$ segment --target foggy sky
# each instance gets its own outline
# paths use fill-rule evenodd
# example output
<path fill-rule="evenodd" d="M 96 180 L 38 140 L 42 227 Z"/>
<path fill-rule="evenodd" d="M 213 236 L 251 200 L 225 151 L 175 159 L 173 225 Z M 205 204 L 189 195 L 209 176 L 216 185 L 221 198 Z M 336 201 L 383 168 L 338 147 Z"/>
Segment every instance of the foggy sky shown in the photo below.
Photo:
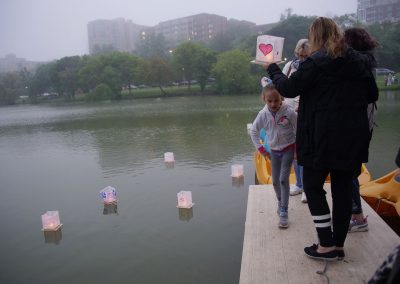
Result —
<path fill-rule="evenodd" d="M 58 59 L 65 56 L 88 54 L 87 22 L 98 19 L 114 19 L 120 17 L 132 20 L 135 24 L 153 26 L 163 21 L 192 15 L 200 13 L 210 13 L 240 20 L 246 20 L 260 24 L 264 24 L 278 21 L 281 13 L 288 8 L 292 8 L 293 13 L 300 15 L 333 16 L 356 12 L 357 0 L 260 0 L 203 0 L 104 0 L 0 0 L 0 57 L 13 53 L 20 57 L 35 61 L 44 61 Z"/>

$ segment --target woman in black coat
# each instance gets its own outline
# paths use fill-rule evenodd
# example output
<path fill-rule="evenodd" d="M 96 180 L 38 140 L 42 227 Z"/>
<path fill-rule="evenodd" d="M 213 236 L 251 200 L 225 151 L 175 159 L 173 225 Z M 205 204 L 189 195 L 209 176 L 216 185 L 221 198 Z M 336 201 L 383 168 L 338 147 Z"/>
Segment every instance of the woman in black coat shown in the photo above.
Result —
<path fill-rule="evenodd" d="M 300 65 L 299 69 L 288 78 L 284 75 L 276 64 L 265 65 L 269 74 L 279 92 L 285 97 L 293 98 L 300 94 L 297 134 L 296 138 L 298 163 L 304 167 L 304 190 L 308 200 L 308 204 L 319 238 L 319 244 L 304 248 L 307 255 L 313 258 L 329 260 L 344 256 L 343 247 L 351 216 L 352 199 L 351 197 L 352 179 L 360 164 L 367 161 L 370 135 L 367 113 L 367 105 L 377 100 L 378 96 L 378 90 L 372 73 L 366 64 L 365 57 L 346 47 L 342 32 L 333 20 L 321 17 L 312 22 L 309 32 L 309 38 L 311 49 L 311 55 Z M 323 187 L 325 179 L 329 173 L 331 177 L 331 188 L 333 201 L 332 222 L 329 208 Z"/>

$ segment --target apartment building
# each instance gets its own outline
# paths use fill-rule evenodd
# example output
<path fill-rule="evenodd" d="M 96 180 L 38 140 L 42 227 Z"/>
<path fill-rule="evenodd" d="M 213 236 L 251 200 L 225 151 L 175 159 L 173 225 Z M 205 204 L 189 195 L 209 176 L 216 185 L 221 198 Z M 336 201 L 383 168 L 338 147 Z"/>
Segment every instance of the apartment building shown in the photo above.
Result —
<path fill-rule="evenodd" d="M 43 62 L 39 62 L 29 61 L 24 58 L 19 58 L 14 54 L 9 54 L 4 57 L 5 58 L 0 58 L 0 73 L 9 72 L 16 72 L 24 70 L 31 71 L 35 71 L 37 67 L 44 63 Z"/>
<path fill-rule="evenodd" d="M 216 36 L 225 32 L 227 27 L 227 18 L 225 17 L 213 14 L 202 13 L 195 15 L 161 22 L 155 26 L 155 34 L 162 34 L 166 39 L 168 41 L 176 45 L 182 42 L 190 40 L 197 42 L 208 42 Z"/>
<path fill-rule="evenodd" d="M 357 17 L 360 22 L 367 24 L 378 23 L 386 21 L 400 21 L 400 0 L 358 0 L 357 13 Z"/>
<path fill-rule="evenodd" d="M 126 20 L 122 18 L 118 18 L 113 20 L 95 20 L 88 23 L 88 31 L 89 53 L 92 54 L 99 50 L 104 48 L 124 52 L 130 52 L 135 50 L 135 46 L 139 40 L 141 35 L 142 31 L 147 29 L 148 27 L 140 25 L 135 24 L 130 20 Z"/>

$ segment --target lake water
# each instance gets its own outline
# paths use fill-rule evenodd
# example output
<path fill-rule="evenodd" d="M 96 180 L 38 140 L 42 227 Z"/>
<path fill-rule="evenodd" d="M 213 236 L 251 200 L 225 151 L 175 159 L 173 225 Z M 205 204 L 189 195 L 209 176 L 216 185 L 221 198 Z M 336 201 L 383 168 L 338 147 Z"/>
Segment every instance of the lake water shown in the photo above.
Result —
<path fill-rule="evenodd" d="M 1 226 L 0 283 L 238 283 L 240 269 L 248 186 L 254 183 L 254 168 L 252 162 L 253 147 L 246 131 L 246 124 L 252 121 L 261 107 L 258 95 L 222 97 L 211 96 L 137 100 L 92 105 L 32 106 L 0 107 L 0 193 L 2 204 L 0 208 L 0 222 Z M 374 177 L 378 177 L 394 169 L 394 158 L 400 143 L 400 92 L 386 92 L 381 94 L 368 167 Z M 63 226 L 59 234 L 44 234 L 41 230 L 41 215 L 50 210 L 59 210 Z M 118 203 L 116 207 L 104 207 L 98 192 L 109 184 L 117 189 Z M 182 190 L 192 191 L 195 206 L 190 210 L 178 210 L 176 194 Z M 244 164 L 244 180 L 231 179 L 231 164 Z M 173 167 L 165 165 L 163 156 L 165 152 L 174 152 L 176 162 Z"/>

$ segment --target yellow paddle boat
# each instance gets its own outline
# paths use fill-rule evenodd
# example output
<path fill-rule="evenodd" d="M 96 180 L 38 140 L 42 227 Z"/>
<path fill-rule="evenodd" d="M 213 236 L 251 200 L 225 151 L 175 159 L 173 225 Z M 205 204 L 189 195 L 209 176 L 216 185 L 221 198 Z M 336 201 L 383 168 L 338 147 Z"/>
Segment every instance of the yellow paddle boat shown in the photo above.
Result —
<path fill-rule="evenodd" d="M 376 180 L 374 180 L 364 184 L 360 187 L 360 194 L 367 203 L 381 216 L 400 216 L 400 175 L 395 175 L 396 171 L 393 171 L 388 174 Z"/>
<path fill-rule="evenodd" d="M 265 158 L 258 152 L 260 151 L 255 151 L 253 158 L 256 174 L 256 181 L 260 184 L 272 184 L 272 174 L 270 160 Z M 360 185 L 363 185 L 367 183 L 371 180 L 371 176 L 364 163 L 362 166 L 361 173 L 358 178 Z M 290 175 L 289 180 L 290 184 L 296 184 L 296 179 L 293 166 L 292 166 Z M 325 182 L 330 182 L 330 177 L 328 176 Z"/>

